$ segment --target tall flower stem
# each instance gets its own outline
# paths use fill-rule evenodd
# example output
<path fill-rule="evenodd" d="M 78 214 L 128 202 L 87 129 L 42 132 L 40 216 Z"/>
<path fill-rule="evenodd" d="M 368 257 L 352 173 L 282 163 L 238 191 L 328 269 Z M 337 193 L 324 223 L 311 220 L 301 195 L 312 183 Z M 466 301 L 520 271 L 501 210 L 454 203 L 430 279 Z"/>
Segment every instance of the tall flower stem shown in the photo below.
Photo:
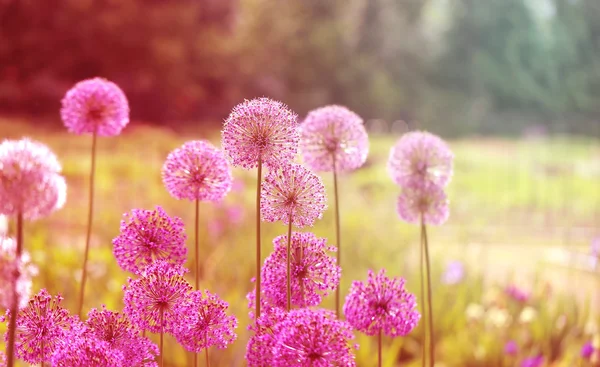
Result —
<path fill-rule="evenodd" d="M 160 367 L 164 367 L 164 363 L 163 346 L 164 328 L 163 321 L 164 315 L 164 311 L 161 310 L 160 315 L 161 332 L 160 333 L 159 346 L 160 360 L 159 358 L 160 366 Z"/>
<path fill-rule="evenodd" d="M 380 328 L 378 335 L 378 367 L 381 367 L 382 365 L 382 331 Z"/>
<path fill-rule="evenodd" d="M 256 307 L 255 315 L 256 321 L 260 317 L 261 297 L 261 228 L 261 216 L 260 212 L 261 202 L 261 191 L 262 169 L 262 160 L 260 157 L 258 161 L 257 178 L 256 210 L 256 286 L 255 309 Z"/>
<path fill-rule="evenodd" d="M 422 217 L 421 219 L 421 233 L 423 241 L 424 249 L 426 270 L 427 276 L 427 295 L 428 309 L 428 313 L 429 339 L 429 350 L 430 366 L 433 367 L 435 363 L 434 358 L 435 353 L 434 346 L 434 336 L 432 304 L 431 274 L 430 265 L 427 234 L 426 227 Z"/>
<path fill-rule="evenodd" d="M 291 309 L 291 258 L 290 254 L 291 250 L 292 225 L 292 214 L 290 211 L 289 220 L 287 240 L 287 311 L 289 312 Z"/>
<path fill-rule="evenodd" d="M 419 264 L 421 281 L 420 283 L 421 313 L 423 316 L 423 331 L 422 354 L 422 367 L 426 367 L 427 343 L 427 318 L 426 313 L 425 282 L 426 282 L 424 270 L 424 243 L 422 233 L 421 234 L 420 245 L 419 250 L 420 256 L 420 260 Z"/>
<path fill-rule="evenodd" d="M 82 272 L 77 314 L 81 317 L 87 276 L 87 268 L 91 236 L 93 216 L 94 181 L 95 181 L 96 152 L 97 142 L 97 132 L 94 131 L 92 139 L 91 164 L 89 188 L 88 209 L 88 213 L 87 228 L 85 249 L 84 256 L 84 260 Z"/>
<path fill-rule="evenodd" d="M 338 188 L 337 170 L 336 165 L 335 154 L 332 155 L 333 165 L 334 196 L 335 216 L 336 239 L 337 253 L 337 265 L 341 267 L 341 246 L 340 223 L 339 205 Z M 337 318 L 339 319 L 340 315 L 341 284 L 341 276 L 340 278 L 340 283 L 336 289 L 335 303 L 336 313 Z"/>
<path fill-rule="evenodd" d="M 195 289 L 198 290 L 199 288 L 200 270 L 199 247 L 199 201 L 197 198 L 195 201 L 195 247 L 194 245 L 195 251 Z"/>
<path fill-rule="evenodd" d="M 16 287 L 16 279 L 13 287 L 12 302 L 10 312 L 10 317 L 8 329 L 7 354 L 7 367 L 13 367 L 15 362 L 15 353 L 14 353 L 16 337 L 16 329 L 18 309 L 19 299 Z M 15 259 L 20 259 L 23 251 L 23 214 L 19 213 L 17 216 L 17 238 L 15 255 Z"/>
<path fill-rule="evenodd" d="M 205 349 L 206 367 L 210 367 L 209 353 L 208 346 Z M 207 335 L 205 333 L 205 344 L 208 345 L 207 339 Z"/>

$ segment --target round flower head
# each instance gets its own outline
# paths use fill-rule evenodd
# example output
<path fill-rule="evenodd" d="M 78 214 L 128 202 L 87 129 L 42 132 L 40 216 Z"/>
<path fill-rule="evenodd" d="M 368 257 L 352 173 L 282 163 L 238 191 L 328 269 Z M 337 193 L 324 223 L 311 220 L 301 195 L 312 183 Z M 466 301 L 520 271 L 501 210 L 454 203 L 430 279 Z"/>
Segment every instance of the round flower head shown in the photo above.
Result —
<path fill-rule="evenodd" d="M 182 199 L 218 202 L 230 191 L 232 184 L 232 175 L 227 161 L 221 151 L 208 142 L 204 141 L 189 141 L 169 154 L 162 168 L 162 176 L 163 182 L 170 195 L 178 199 Z"/>
<path fill-rule="evenodd" d="M 544 358 L 541 354 L 539 356 L 527 358 L 521 362 L 521 367 L 541 367 L 544 363 Z"/>
<path fill-rule="evenodd" d="M 114 83 L 99 77 L 80 81 L 68 91 L 62 101 L 61 117 L 69 132 L 79 135 L 89 133 L 96 133 L 101 136 L 113 136 L 118 135 L 129 122 L 129 107 L 127 99 L 122 90 Z"/>
<path fill-rule="evenodd" d="M 283 162 L 292 162 L 297 152 L 299 137 L 297 115 L 282 103 L 266 98 L 258 98 L 238 104 L 225 121 L 222 133 L 222 146 L 232 165 L 249 169 L 257 167 L 259 160 L 264 164 L 274 165 Z"/>
<path fill-rule="evenodd" d="M 510 340 L 505 344 L 504 348 L 504 352 L 505 354 L 513 356 L 517 354 L 519 349 L 517 344 L 514 340 Z"/>
<path fill-rule="evenodd" d="M 416 131 L 407 133 L 402 136 L 391 150 L 387 166 L 390 174 L 394 182 L 403 187 L 409 185 L 422 185 L 426 183 L 432 183 L 441 187 L 447 186 L 451 178 L 453 166 L 453 154 L 442 139 L 430 133 L 421 131 Z"/>
<path fill-rule="evenodd" d="M 348 294 L 343 308 L 347 321 L 357 330 L 371 336 L 377 335 L 381 331 L 386 335 L 393 337 L 408 335 L 418 323 L 420 316 L 417 310 L 417 305 L 415 296 L 407 292 L 404 286 L 405 282 L 403 278 L 388 278 L 384 269 L 376 275 L 369 269 L 367 282 L 354 281 Z"/>
<path fill-rule="evenodd" d="M 204 297 L 201 291 L 194 291 L 187 296 L 184 302 L 177 306 L 176 314 L 178 315 L 177 323 L 174 333 L 178 342 L 189 351 L 198 353 L 205 349 L 214 346 L 221 349 L 225 348 L 234 341 L 237 337 L 234 330 L 237 326 L 237 320 L 235 316 L 226 314 L 228 304 L 217 296 L 206 291 Z"/>
<path fill-rule="evenodd" d="M 448 263 L 442 277 L 442 282 L 449 285 L 459 284 L 465 277 L 465 268 L 464 264 L 460 261 L 453 261 Z"/>
<path fill-rule="evenodd" d="M 273 333 L 275 326 L 286 318 L 288 314 L 283 308 L 272 308 L 262 313 L 258 320 L 250 323 L 248 329 L 253 332 L 247 344 L 245 358 L 249 367 L 273 366 L 273 350 L 277 341 L 277 335 Z"/>
<path fill-rule="evenodd" d="M 64 205 L 66 188 L 66 184 L 63 177 L 59 175 L 61 167 L 54 153 L 46 146 L 40 143 L 25 138 L 20 140 L 5 140 L 0 145 L 0 214 L 9 215 L 15 215 L 22 214 L 26 220 L 34 220 L 48 215 L 53 211 L 59 209 Z"/>
<path fill-rule="evenodd" d="M 40 292 L 31 299 L 26 307 L 19 311 L 17 318 L 16 343 L 15 347 L 16 357 L 25 361 L 31 364 L 38 364 L 49 361 L 51 356 L 57 348 L 58 344 L 63 344 L 62 342 L 75 323 L 74 319 L 69 314 L 69 312 L 60 305 L 63 298 L 60 296 L 52 297 L 44 288 Z"/>
<path fill-rule="evenodd" d="M 335 162 L 335 171 L 340 172 L 356 170 L 365 163 L 368 154 L 369 146 L 368 136 L 364 127 L 362 119 L 355 113 L 342 106 L 332 105 L 312 110 L 301 125 L 300 150 L 306 165 L 316 171 L 333 171 Z"/>
<path fill-rule="evenodd" d="M 124 294 L 124 312 L 135 326 L 142 330 L 147 330 L 154 333 L 167 332 L 172 333 L 176 320 L 176 306 L 185 300 L 186 295 L 193 289 L 184 278 L 185 269 L 164 261 L 157 261 L 146 268 L 141 274 L 140 278 L 134 280 L 130 278 Z"/>
<path fill-rule="evenodd" d="M 118 350 L 112 349 L 108 343 L 87 335 L 79 335 L 76 333 L 73 335 L 66 335 L 68 342 L 61 343 L 61 348 L 56 349 L 51 358 L 52 366 L 57 367 L 104 367 L 109 366 L 113 367 L 138 366 L 129 363 L 129 361 L 125 360 L 123 354 Z"/>
<path fill-rule="evenodd" d="M 397 203 L 397 211 L 401 219 L 409 223 L 419 224 L 422 218 L 425 224 L 434 225 L 440 225 L 446 222 L 449 216 L 449 210 L 447 197 L 442 188 L 433 184 L 429 183 L 424 185 L 413 185 L 403 188 Z"/>
<path fill-rule="evenodd" d="M 316 306 L 321 302 L 322 298 L 338 287 L 342 269 L 336 265 L 336 259 L 328 255 L 328 251 L 336 251 L 335 247 L 327 246 L 325 238 L 317 238 L 314 234 L 293 232 L 290 246 L 291 280 L 291 305 L 301 307 Z M 271 303 L 280 307 L 287 307 L 287 236 L 283 235 L 276 238 L 273 242 L 275 247 L 274 252 L 266 259 L 262 269 L 265 298 Z"/>
<path fill-rule="evenodd" d="M 350 367 L 355 366 L 354 356 L 349 343 L 354 337 L 349 323 L 337 320 L 334 313 L 324 310 L 315 310 L 304 308 L 292 310 L 284 320 L 275 325 L 274 333 L 277 337 L 276 343 L 273 349 L 273 367 L 320 367 L 339 366 Z"/>
<path fill-rule="evenodd" d="M 122 268 L 135 274 L 139 274 L 149 265 L 159 260 L 163 260 L 174 265 L 182 265 L 186 262 L 187 250 L 185 243 L 186 237 L 184 230 L 184 224 L 180 218 L 168 216 L 162 208 L 157 206 L 155 210 L 145 210 L 135 209 L 125 215 L 121 223 L 119 236 L 113 239 L 113 251 L 118 263 Z"/>
<path fill-rule="evenodd" d="M 13 299 L 15 292 L 18 299 L 18 307 L 23 308 L 27 306 L 31 292 L 32 278 L 37 272 L 37 268 L 30 263 L 30 258 L 28 252 L 23 252 L 20 259 L 16 258 L 16 242 L 11 238 L 0 236 L 0 307 L 8 309 L 12 306 Z"/>
<path fill-rule="evenodd" d="M 588 360 L 592 357 L 595 351 L 595 349 L 592 342 L 588 342 L 583 345 L 581 350 L 580 353 L 581 357 Z"/>
<path fill-rule="evenodd" d="M 118 312 L 109 311 L 103 306 L 103 310 L 92 309 L 88 314 L 88 320 L 85 322 L 89 332 L 94 338 L 107 343 L 109 348 L 121 354 L 128 363 L 128 366 L 136 367 L 141 366 L 151 366 L 155 367 L 154 357 L 159 353 L 157 346 L 148 339 L 139 335 L 139 330 L 132 325 L 126 315 Z"/>
<path fill-rule="evenodd" d="M 298 164 L 288 164 L 280 166 L 271 167 L 263 182 L 261 190 L 261 214 L 264 220 L 270 222 L 281 221 L 287 225 L 291 220 L 294 226 L 299 227 L 311 226 L 316 219 L 320 219 L 324 211 L 327 207 L 326 200 L 325 188 L 320 178 L 309 170 Z"/>

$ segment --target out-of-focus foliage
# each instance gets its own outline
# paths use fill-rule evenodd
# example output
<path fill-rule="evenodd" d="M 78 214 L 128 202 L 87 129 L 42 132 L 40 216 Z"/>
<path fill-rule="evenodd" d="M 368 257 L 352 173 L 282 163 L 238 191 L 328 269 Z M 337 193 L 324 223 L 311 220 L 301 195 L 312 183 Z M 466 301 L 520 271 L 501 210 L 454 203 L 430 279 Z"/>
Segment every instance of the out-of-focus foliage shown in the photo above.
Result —
<path fill-rule="evenodd" d="M 518 133 L 531 124 L 563 132 L 584 132 L 600 135 L 599 109 L 600 89 L 600 4 L 595 0 L 314 0 L 292 1 L 249 0 L 43 0 L 1 0 L 0 5 L 0 109 L 21 113 L 55 113 L 61 96 L 76 80 L 102 75 L 120 84 L 131 100 L 133 118 L 164 123 L 205 119 L 220 120 L 242 99 L 265 95 L 285 101 L 302 116 L 309 110 L 328 103 L 346 104 L 366 119 L 405 120 L 412 127 L 425 127 L 446 135 L 495 132 Z"/>

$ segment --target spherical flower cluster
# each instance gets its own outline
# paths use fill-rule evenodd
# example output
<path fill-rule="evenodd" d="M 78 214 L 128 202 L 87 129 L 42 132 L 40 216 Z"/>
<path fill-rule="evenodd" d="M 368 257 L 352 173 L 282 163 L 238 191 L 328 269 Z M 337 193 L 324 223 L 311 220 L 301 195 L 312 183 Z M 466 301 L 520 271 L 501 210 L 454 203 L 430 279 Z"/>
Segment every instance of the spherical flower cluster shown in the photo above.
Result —
<path fill-rule="evenodd" d="M 66 182 L 60 174 L 61 167 L 56 156 L 48 147 L 43 144 L 25 138 L 20 140 L 5 140 L 0 145 L 0 214 L 9 215 L 16 215 L 21 214 L 25 219 L 34 220 L 48 215 L 55 210 L 59 209 L 64 205 L 66 198 Z"/>
<path fill-rule="evenodd" d="M 217 296 L 207 291 L 203 295 L 202 291 L 194 291 L 189 294 L 183 302 L 176 307 L 176 313 L 178 316 L 177 324 L 175 328 L 174 334 L 178 342 L 189 351 L 198 353 L 204 349 L 214 346 L 221 349 L 225 348 L 235 340 L 237 336 L 234 331 L 237 326 L 237 319 L 232 315 L 227 315 L 228 304 Z"/>
<path fill-rule="evenodd" d="M 409 223 L 419 224 L 422 219 L 424 224 L 436 225 L 440 225 L 446 222 L 449 216 L 448 200 L 444 191 L 441 187 L 430 183 L 420 185 L 412 184 L 404 188 L 399 196 L 397 204 L 397 211 L 401 219 Z"/>
<path fill-rule="evenodd" d="M 338 287 L 342 269 L 336 265 L 336 259 L 330 256 L 327 252 L 336 251 L 336 247 L 328 246 L 325 238 L 318 238 L 312 233 L 302 233 L 294 232 L 290 243 L 291 283 L 291 305 L 301 307 L 315 306 L 321 303 L 322 298 Z M 275 247 L 274 251 L 265 261 L 262 271 L 265 298 L 270 303 L 280 307 L 286 307 L 287 303 L 287 235 L 276 237 L 273 242 Z"/>
<path fill-rule="evenodd" d="M 112 136 L 119 135 L 122 130 L 129 122 L 129 107 L 127 99 L 122 90 L 114 83 L 99 77 L 81 81 L 76 84 L 67 92 L 62 101 L 61 116 L 63 121 L 69 132 L 79 135 L 89 133 L 95 133 L 100 136 Z"/>
<path fill-rule="evenodd" d="M 32 281 L 32 277 L 37 274 L 37 268 L 30 262 L 30 258 L 28 252 L 23 252 L 20 258 L 16 258 L 16 242 L 11 238 L 0 236 L 0 307 L 7 309 L 11 308 L 14 299 L 15 291 L 18 299 L 18 307 L 23 308 L 27 306 L 31 292 Z"/>
<path fill-rule="evenodd" d="M 505 288 L 505 293 L 512 299 L 520 303 L 524 303 L 528 301 L 530 297 L 530 294 L 526 291 L 520 288 L 515 285 L 510 285 Z"/>
<path fill-rule="evenodd" d="M 295 227 L 302 227 L 313 225 L 314 221 L 321 218 L 324 211 L 327 207 L 326 200 L 325 188 L 320 178 L 309 170 L 298 164 L 284 164 L 270 169 L 263 182 L 261 192 L 261 214 L 264 219 L 269 222 L 281 221 L 286 225 L 292 222 Z"/>
<path fill-rule="evenodd" d="M 596 350 L 592 342 L 586 342 L 582 347 L 581 351 L 580 352 L 581 357 L 588 360 L 592 358 L 593 355 Z"/>
<path fill-rule="evenodd" d="M 169 154 L 162 168 L 162 176 L 163 182 L 171 196 L 181 199 L 218 202 L 230 191 L 232 185 L 232 175 L 227 161 L 221 151 L 208 142 L 200 140 L 187 142 Z"/>
<path fill-rule="evenodd" d="M 519 349 L 518 345 L 517 344 L 514 340 L 510 340 L 505 344 L 504 349 L 504 353 L 507 355 L 514 356 L 518 353 Z"/>
<path fill-rule="evenodd" d="M 79 367 L 83 366 L 90 367 L 103 367 L 110 366 L 114 367 L 137 366 L 128 362 L 120 351 L 110 347 L 109 343 L 90 336 L 82 335 L 67 335 L 68 342 L 61 343 L 61 348 L 57 348 L 50 359 L 53 367 Z"/>
<path fill-rule="evenodd" d="M 228 158 L 233 165 L 249 169 L 257 167 L 259 163 L 270 165 L 276 165 L 282 162 L 288 162 L 292 161 L 297 152 L 299 137 L 297 115 L 282 103 L 266 98 L 259 98 L 251 100 L 247 100 L 235 107 L 224 123 L 222 134 L 222 146 Z"/>
<path fill-rule="evenodd" d="M 544 357 L 541 355 L 537 356 L 524 359 L 521 364 L 521 367 L 540 367 L 545 364 L 544 363 Z"/>
<path fill-rule="evenodd" d="M 368 137 L 362 120 L 357 114 L 342 106 L 332 105 L 319 108 L 310 112 L 301 125 L 300 150 L 306 165 L 316 171 L 332 171 L 343 172 L 355 170 L 364 164 L 368 155 L 369 145 Z"/>
<path fill-rule="evenodd" d="M 431 183 L 440 187 L 445 187 L 449 182 L 452 175 L 453 157 L 452 153 L 444 141 L 431 133 L 420 131 L 405 133 L 391 150 L 388 162 L 388 170 L 395 183 L 403 187 L 410 185 L 420 186 L 426 183 Z"/>
<path fill-rule="evenodd" d="M 135 274 L 139 274 L 149 265 L 159 260 L 163 260 L 174 265 L 183 265 L 187 257 L 186 237 L 182 220 L 177 217 L 169 217 L 161 207 L 157 206 L 155 210 L 145 210 L 135 209 L 125 215 L 121 223 L 119 236 L 113 239 L 113 252 L 120 267 Z"/>
<path fill-rule="evenodd" d="M 288 314 L 283 308 L 273 308 L 269 309 L 265 309 L 257 321 L 250 323 L 249 328 L 253 333 L 249 340 L 247 345 L 245 358 L 249 367 L 260 367 L 273 365 L 273 350 L 277 341 L 277 337 L 274 333 L 275 326 L 286 318 Z"/>
<path fill-rule="evenodd" d="M 25 361 L 31 364 L 39 364 L 43 362 L 48 362 L 60 343 L 62 348 L 62 342 L 75 323 L 74 318 L 70 316 L 68 311 L 60 305 L 63 299 L 61 296 L 52 297 L 44 288 L 40 292 L 31 299 L 26 307 L 19 311 L 17 318 L 16 343 L 16 357 Z"/>
<path fill-rule="evenodd" d="M 103 310 L 92 309 L 88 314 L 88 319 L 86 325 L 89 333 L 98 340 L 108 344 L 108 348 L 122 355 L 128 366 L 157 366 L 153 359 L 159 352 L 157 346 L 148 339 L 139 335 L 139 329 L 133 326 L 125 314 L 108 310 L 103 306 Z"/>
<path fill-rule="evenodd" d="M 286 318 L 274 326 L 274 334 L 278 338 L 273 348 L 273 354 L 272 367 L 322 367 L 337 366 L 352 367 L 356 365 L 350 343 L 354 336 L 348 323 L 336 319 L 335 314 L 325 310 L 303 308 L 290 311 Z"/>
<path fill-rule="evenodd" d="M 376 335 L 380 332 L 393 337 L 404 336 L 414 329 L 418 323 L 420 316 L 417 310 L 417 305 L 415 296 L 407 292 L 404 286 L 405 282 L 403 278 L 388 278 L 384 268 L 376 275 L 369 269 L 367 282 L 354 281 L 348 294 L 343 308 L 347 321 L 357 330 L 371 336 Z"/>
<path fill-rule="evenodd" d="M 142 330 L 146 330 L 156 333 L 167 332 L 172 333 L 177 319 L 176 311 L 177 305 L 184 301 L 187 295 L 192 289 L 191 285 L 184 279 L 185 269 L 179 266 L 173 265 L 166 261 L 162 260 L 149 265 L 136 280 L 129 279 L 128 284 L 124 289 L 124 312 L 135 326 Z"/>

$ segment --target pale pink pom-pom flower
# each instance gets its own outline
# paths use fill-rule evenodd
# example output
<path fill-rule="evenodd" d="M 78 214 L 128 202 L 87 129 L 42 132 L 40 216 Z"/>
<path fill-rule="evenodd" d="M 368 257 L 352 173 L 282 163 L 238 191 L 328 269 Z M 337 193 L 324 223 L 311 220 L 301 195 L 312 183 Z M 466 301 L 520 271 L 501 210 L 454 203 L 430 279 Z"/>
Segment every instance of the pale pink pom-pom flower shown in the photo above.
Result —
<path fill-rule="evenodd" d="M 409 223 L 419 224 L 422 217 L 424 224 L 435 225 L 440 225 L 446 222 L 449 216 L 449 209 L 448 200 L 444 191 L 441 187 L 431 183 L 427 183 L 423 185 L 411 185 L 404 188 L 398 198 L 397 207 L 397 211 L 401 219 Z"/>
<path fill-rule="evenodd" d="M 332 105 L 316 109 L 308 113 L 300 128 L 301 134 L 299 147 L 305 164 L 313 170 L 318 171 L 334 171 L 334 165 L 337 172 L 345 172 L 354 170 L 360 167 L 365 163 L 369 149 L 368 136 L 362 120 L 357 114 L 342 106 Z"/>
<path fill-rule="evenodd" d="M 62 107 L 60 113 L 63 121 L 69 132 L 79 135 L 89 133 L 87 134 L 95 133 L 100 136 L 112 136 L 119 135 L 124 127 L 129 123 L 129 107 L 127 99 L 122 90 L 114 83 L 103 78 L 96 77 L 78 82 L 67 92 L 62 101 Z"/>

